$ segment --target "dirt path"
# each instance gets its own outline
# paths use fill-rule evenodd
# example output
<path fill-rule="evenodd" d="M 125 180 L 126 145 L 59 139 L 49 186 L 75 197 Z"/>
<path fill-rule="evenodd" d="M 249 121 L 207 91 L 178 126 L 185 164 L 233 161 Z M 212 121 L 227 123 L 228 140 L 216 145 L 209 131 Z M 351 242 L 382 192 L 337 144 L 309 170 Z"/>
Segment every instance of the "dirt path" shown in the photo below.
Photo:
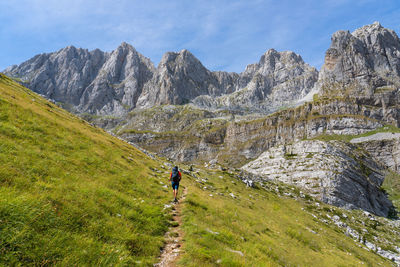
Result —
<path fill-rule="evenodd" d="M 182 203 L 184 203 L 187 192 L 187 188 L 184 188 L 182 196 L 177 204 L 173 204 L 172 208 L 173 212 L 173 220 L 175 223 L 171 226 L 169 230 L 166 234 L 167 243 L 163 249 L 161 254 L 159 263 L 158 263 L 153 266 L 161 267 L 165 267 L 176 266 L 176 262 L 180 254 L 181 246 L 182 246 L 183 232 L 181 228 L 182 222 L 182 218 L 181 213 Z"/>

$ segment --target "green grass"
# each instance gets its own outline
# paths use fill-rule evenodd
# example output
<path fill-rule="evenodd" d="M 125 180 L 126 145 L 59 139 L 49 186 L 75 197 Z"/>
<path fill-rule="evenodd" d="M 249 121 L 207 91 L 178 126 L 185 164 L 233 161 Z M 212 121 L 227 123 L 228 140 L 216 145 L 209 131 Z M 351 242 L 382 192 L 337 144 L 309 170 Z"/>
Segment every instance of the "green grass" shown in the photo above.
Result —
<path fill-rule="evenodd" d="M 400 128 L 395 127 L 397 126 L 390 125 L 386 125 L 382 127 L 374 130 L 369 131 L 363 134 L 355 135 L 348 135 L 328 134 L 323 134 L 313 138 L 312 139 L 324 141 L 338 140 L 343 141 L 349 142 L 353 139 L 356 138 L 365 137 L 373 135 L 377 133 L 385 132 L 398 133 L 400 132 Z"/>
<path fill-rule="evenodd" d="M 392 202 L 395 207 L 396 207 L 397 211 L 400 211 L 400 174 L 390 171 L 386 176 L 383 184 L 382 187 L 389 195 Z"/>
<path fill-rule="evenodd" d="M 183 211 L 183 227 L 185 234 L 184 253 L 179 262 L 181 266 L 379 266 L 391 266 L 390 262 L 373 253 L 361 248 L 350 238 L 345 235 L 334 225 L 325 224 L 311 216 L 310 211 L 318 214 L 313 205 L 314 201 L 305 199 L 300 201 L 289 197 L 285 198 L 277 196 L 273 185 L 270 191 L 259 188 L 249 188 L 226 172 L 202 170 L 197 176 L 201 178 L 208 178 L 207 182 L 200 182 L 186 175 L 183 180 L 188 186 L 188 194 Z M 329 211 L 338 209 L 321 203 L 321 217 Z M 277 187 L 282 192 L 287 191 L 288 186 L 282 185 Z M 294 187 L 291 192 L 299 192 Z M 233 193 L 234 199 L 229 193 Z"/>
<path fill-rule="evenodd" d="M 155 173 L 150 168 L 159 168 L 159 164 L 125 143 L 92 126 L 52 104 L 1 74 L 0 81 L 0 265 L 45 266 L 55 265 L 72 266 L 130 266 L 138 264 L 151 266 L 157 259 L 168 225 L 169 215 L 162 209 L 170 196 L 160 183 L 159 179 L 166 179 Z"/>

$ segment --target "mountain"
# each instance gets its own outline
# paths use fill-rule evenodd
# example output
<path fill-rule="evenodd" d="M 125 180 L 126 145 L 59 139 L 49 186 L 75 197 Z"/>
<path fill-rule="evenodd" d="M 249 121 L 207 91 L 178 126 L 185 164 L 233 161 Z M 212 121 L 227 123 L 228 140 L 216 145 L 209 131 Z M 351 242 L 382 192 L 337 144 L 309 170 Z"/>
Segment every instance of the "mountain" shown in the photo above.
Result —
<path fill-rule="evenodd" d="M 70 266 L 127 265 L 152 266 L 159 261 L 160 249 L 178 235 L 184 235 L 183 243 L 174 244 L 174 253 L 179 253 L 178 266 L 235 265 L 305 265 L 309 266 L 338 265 L 368 265 L 391 266 L 396 258 L 398 227 L 393 221 L 358 211 L 349 211 L 325 205 L 293 187 L 273 182 L 247 182 L 248 186 L 240 180 L 245 178 L 241 173 L 196 166 L 180 165 L 183 175 L 181 186 L 186 189 L 187 194 L 178 210 L 170 204 L 171 196 L 167 186 L 168 176 L 172 163 L 143 152 L 74 116 L 5 76 L 0 74 L 0 165 L 0 252 L 0 265 L 8 266 L 25 265 L 63 265 Z M 181 222 L 171 220 L 178 212 L 182 218 Z M 178 230 L 166 236 L 168 228 Z"/>
<path fill-rule="evenodd" d="M 18 66 L 11 66 L 3 72 L 16 78 L 33 91 L 43 95 L 47 98 L 61 103 L 69 109 L 79 113 L 85 113 L 121 116 L 131 109 L 135 107 L 137 100 L 143 89 L 144 84 L 152 78 L 155 69 L 151 61 L 140 54 L 130 45 L 123 42 L 117 49 L 110 53 L 106 53 L 99 50 L 89 51 L 85 49 L 80 49 L 70 46 L 53 53 L 38 55 Z"/>
<path fill-rule="evenodd" d="M 357 95 L 360 101 L 379 102 L 382 97 L 391 101 L 398 98 L 391 95 L 400 84 L 400 42 L 396 32 L 383 27 L 377 22 L 357 29 L 352 34 L 348 31 L 339 31 L 333 34 L 330 48 L 326 51 L 325 62 L 320 72 L 304 62 L 300 56 L 290 51 L 280 52 L 270 49 L 261 57 L 258 63 L 248 65 L 243 73 L 238 74 L 220 71 L 212 72 L 206 69 L 196 57 L 185 49 L 177 53 L 171 52 L 166 53 L 156 69 L 151 61 L 139 53 L 130 45 L 123 43 L 115 50 L 110 53 L 103 52 L 97 49 L 93 51 L 68 47 L 53 53 L 38 55 L 24 63 L 7 68 L 4 73 L 21 82 L 29 88 L 51 99 L 80 114 L 105 115 L 121 118 L 134 109 L 143 109 L 162 104 L 178 105 L 191 103 L 200 108 L 216 110 L 229 110 L 241 113 L 271 113 L 283 107 L 293 105 L 309 93 L 330 96 Z M 373 96 L 380 93 L 381 97 Z"/>
<path fill-rule="evenodd" d="M 14 77 L 18 77 L 22 83 L 28 86 L 34 91 L 56 101 L 65 102 L 77 107 L 80 103 L 80 97 L 83 93 L 85 89 L 93 80 L 97 75 L 101 67 L 107 59 L 108 55 L 98 50 L 90 51 L 69 46 L 57 52 L 48 54 L 40 54 L 25 62 L 18 66 L 17 65 L 7 68 L 4 72 Z"/>
<path fill-rule="evenodd" d="M 151 61 L 140 54 L 130 45 L 126 43 L 122 43 L 117 49 L 110 53 L 94 80 L 84 90 L 77 110 L 81 113 L 86 112 L 93 114 L 111 114 L 117 116 L 121 116 L 136 106 L 137 100 L 141 94 L 144 86 L 152 77 L 154 72 L 154 67 Z"/>
<path fill-rule="evenodd" d="M 6 69 L 4 73 L 16 79 L 29 88 L 57 102 L 61 102 L 64 106 L 80 114 L 87 113 L 95 115 L 110 115 L 118 117 L 122 117 L 135 108 L 142 109 L 162 104 L 170 104 L 179 105 L 193 102 L 196 106 L 206 108 L 269 113 L 284 105 L 290 104 L 301 98 L 311 90 L 317 80 L 318 74 L 317 70 L 306 64 L 299 55 L 292 52 L 278 52 L 272 49 L 265 53 L 258 63 L 249 65 L 243 73 L 239 74 L 219 71 L 213 72 L 206 69 L 198 59 L 187 50 L 183 50 L 178 53 L 171 52 L 165 53 L 156 69 L 151 61 L 140 54 L 130 45 L 123 43 L 110 54 L 99 50 L 89 51 L 72 47 L 68 47 L 54 53 L 38 55 L 18 66 L 12 66 Z"/>
<path fill-rule="evenodd" d="M 392 30 L 382 27 L 378 21 L 370 25 L 367 25 L 356 30 L 352 34 L 348 31 L 339 31 L 333 34 L 330 48 L 326 51 L 325 62 L 320 73 L 317 86 L 326 94 L 352 94 L 369 97 L 378 91 L 397 89 L 400 85 L 400 40 L 396 33 Z"/>
<path fill-rule="evenodd" d="M 168 52 L 163 56 L 153 79 L 146 85 L 143 93 L 138 102 L 138 106 L 144 108 L 162 104 L 184 104 L 201 95 L 209 95 L 214 97 L 226 93 L 225 87 L 219 81 L 216 75 L 205 68 L 199 60 L 186 50 L 183 50 L 178 53 Z"/>
<path fill-rule="evenodd" d="M 216 109 L 221 108 L 240 111 L 249 110 L 253 112 L 270 113 L 284 106 L 290 105 L 305 96 L 314 86 L 318 77 L 318 71 L 304 62 L 300 56 L 290 51 L 278 52 L 274 49 L 270 49 L 263 55 L 258 63 L 249 65 L 246 68 L 238 77 L 236 81 L 236 89 L 233 93 L 224 95 L 216 98 L 209 95 L 200 96 L 193 101 L 198 107 L 212 108 Z"/>

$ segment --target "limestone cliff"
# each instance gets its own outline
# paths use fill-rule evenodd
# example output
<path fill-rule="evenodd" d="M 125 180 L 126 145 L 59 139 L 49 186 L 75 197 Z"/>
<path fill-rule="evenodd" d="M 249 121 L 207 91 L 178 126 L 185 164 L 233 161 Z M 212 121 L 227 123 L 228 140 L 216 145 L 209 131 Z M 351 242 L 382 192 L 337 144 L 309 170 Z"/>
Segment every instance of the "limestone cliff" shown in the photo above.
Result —
<path fill-rule="evenodd" d="M 367 151 L 368 151 L 371 156 L 385 166 L 395 172 L 400 172 L 400 133 L 390 132 L 386 132 L 377 133 L 370 136 L 364 137 L 355 138 L 350 141 L 352 143 L 357 144 Z"/>
<path fill-rule="evenodd" d="M 339 31 L 333 34 L 330 48 L 326 51 L 325 62 L 320 72 L 317 87 L 319 87 L 322 93 L 330 95 L 338 93 L 342 95 L 349 94 L 363 96 L 370 96 L 379 91 L 396 89 L 400 87 L 400 40 L 395 32 L 389 29 L 384 28 L 377 21 L 373 24 L 364 26 L 356 30 L 352 33 L 348 31 Z"/>
<path fill-rule="evenodd" d="M 253 117 L 230 112 L 213 112 L 196 108 L 189 105 L 181 107 L 171 106 L 163 106 L 141 111 L 136 111 L 131 114 L 117 132 L 130 141 L 138 143 L 171 158 L 187 161 L 202 160 L 207 161 L 216 158 L 222 163 L 237 165 L 257 157 L 266 150 L 274 146 L 306 138 L 312 138 L 322 134 L 345 135 L 358 135 L 381 127 L 386 124 L 396 125 L 400 118 L 400 110 L 396 105 L 392 106 L 388 105 L 385 110 L 380 106 L 369 106 L 358 104 L 356 99 L 337 99 L 335 100 L 320 100 L 305 104 L 294 109 L 283 110 L 267 116 L 259 116 Z"/>
<path fill-rule="evenodd" d="M 335 141 L 325 142 L 317 140 L 307 140 L 298 142 L 288 145 L 283 145 L 269 149 L 261 155 L 255 160 L 242 167 L 245 170 L 269 180 L 276 180 L 295 185 L 305 189 L 313 196 L 321 200 L 326 203 L 350 209 L 359 208 L 381 216 L 387 216 L 394 207 L 387 197 L 380 189 L 385 176 L 385 170 L 384 166 L 371 159 L 369 154 L 347 143 Z"/>

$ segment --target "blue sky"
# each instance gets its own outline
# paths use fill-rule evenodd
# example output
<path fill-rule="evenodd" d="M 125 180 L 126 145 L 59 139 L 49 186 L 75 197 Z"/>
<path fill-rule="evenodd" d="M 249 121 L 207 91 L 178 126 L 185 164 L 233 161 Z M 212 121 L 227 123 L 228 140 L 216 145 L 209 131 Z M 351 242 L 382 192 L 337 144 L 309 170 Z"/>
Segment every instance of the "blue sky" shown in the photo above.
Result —
<path fill-rule="evenodd" d="M 139 52 L 148 57 L 157 65 L 164 52 L 188 49 L 209 69 L 242 72 L 247 64 L 255 63 L 268 49 L 273 48 L 279 51 L 291 50 L 301 55 L 306 62 L 319 69 L 322 65 L 325 51 L 330 46 L 330 36 L 337 30 L 352 30 L 379 20 L 383 26 L 400 33 L 400 0 L 308 0 L 300 1 L 278 0 L 176 0 L 162 1 L 148 0 L 142 1 L 130 0 L 17 0 L 0 0 L 0 71 L 12 64 L 18 64 L 40 53 L 56 51 L 68 45 L 91 49 L 99 48 L 105 51 L 111 51 L 124 41 L 133 45 Z"/>

